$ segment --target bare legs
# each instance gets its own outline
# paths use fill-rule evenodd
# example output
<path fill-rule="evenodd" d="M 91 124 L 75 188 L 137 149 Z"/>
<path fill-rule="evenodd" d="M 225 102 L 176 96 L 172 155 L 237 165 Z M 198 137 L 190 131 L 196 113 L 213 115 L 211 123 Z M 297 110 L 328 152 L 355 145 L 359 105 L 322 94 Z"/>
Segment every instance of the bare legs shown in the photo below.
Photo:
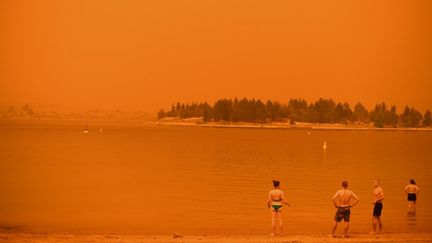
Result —
<path fill-rule="evenodd" d="M 273 210 L 271 211 L 272 215 L 272 231 L 271 235 L 273 236 L 275 235 L 276 227 L 276 215 L 277 213 Z"/>
<path fill-rule="evenodd" d="M 335 221 L 333 225 L 333 227 L 331 236 L 334 237 L 335 232 L 337 228 L 338 222 Z"/>
<path fill-rule="evenodd" d="M 408 210 L 407 215 L 410 216 L 415 216 L 416 214 L 416 203 L 413 201 L 409 201 L 408 204 Z"/>
<path fill-rule="evenodd" d="M 347 237 L 348 236 L 349 222 L 345 222 L 344 237 Z"/>
<path fill-rule="evenodd" d="M 345 222 L 344 231 L 344 237 L 348 237 L 349 223 L 350 222 Z M 333 225 L 333 228 L 331 236 L 334 237 L 338 224 L 339 223 L 335 221 Z"/>
<path fill-rule="evenodd" d="M 383 232 L 382 231 L 382 220 L 380 216 L 376 217 L 374 216 L 372 219 L 372 223 L 373 231 L 370 233 L 376 233 L 377 224 L 378 224 L 379 230 L 378 234 L 379 233 Z"/>
<path fill-rule="evenodd" d="M 416 210 L 416 203 L 413 201 L 409 201 L 408 204 L 408 211 L 411 212 L 415 212 Z"/>
<path fill-rule="evenodd" d="M 282 211 L 280 210 L 276 211 L 272 210 L 272 234 L 270 235 L 274 236 L 276 233 L 277 221 L 279 221 L 280 234 L 282 235 L 283 231 Z"/>
<path fill-rule="evenodd" d="M 277 213 L 279 217 L 278 217 L 279 219 L 279 223 L 280 233 L 282 236 L 283 232 L 283 228 L 282 213 L 283 215 L 282 211 L 280 211 Z"/>
<path fill-rule="evenodd" d="M 382 221 L 381 217 L 378 217 L 378 221 L 379 231 L 381 233 L 383 228 Z"/>

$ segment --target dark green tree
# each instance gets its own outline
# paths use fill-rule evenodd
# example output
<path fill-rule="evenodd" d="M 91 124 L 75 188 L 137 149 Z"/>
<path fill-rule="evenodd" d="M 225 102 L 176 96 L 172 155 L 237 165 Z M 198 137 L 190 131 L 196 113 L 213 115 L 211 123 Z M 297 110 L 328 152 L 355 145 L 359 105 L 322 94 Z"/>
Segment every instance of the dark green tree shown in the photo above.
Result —
<path fill-rule="evenodd" d="M 232 105 L 232 115 L 231 120 L 235 122 L 241 121 L 240 120 L 240 111 L 239 102 L 237 98 L 235 98 Z"/>
<path fill-rule="evenodd" d="M 368 112 L 366 108 L 365 108 L 360 102 L 355 105 L 353 115 L 353 119 L 356 121 L 366 123 L 368 119 Z"/>
<path fill-rule="evenodd" d="M 258 99 L 255 104 L 256 106 L 256 122 L 263 123 L 265 123 L 266 122 L 267 112 L 266 106 L 262 101 Z"/>
<path fill-rule="evenodd" d="M 393 105 L 390 110 L 386 110 L 384 114 L 384 121 L 385 125 L 391 126 L 393 127 L 397 127 L 399 121 L 399 117 L 397 113 L 396 112 L 396 106 Z"/>
<path fill-rule="evenodd" d="M 242 121 L 251 122 L 252 120 L 249 107 L 249 100 L 246 98 L 244 98 L 240 100 L 238 106 L 239 110 L 238 115 L 239 113 L 239 121 Z"/>
<path fill-rule="evenodd" d="M 284 116 L 283 109 L 282 105 L 278 102 L 273 102 L 269 100 L 268 100 L 266 104 L 267 115 L 267 119 L 269 119 L 272 121 L 280 121 Z M 285 113 L 285 117 L 286 119 L 286 115 Z"/>
<path fill-rule="evenodd" d="M 415 108 L 411 108 L 408 106 L 406 106 L 403 113 L 401 115 L 401 123 L 403 127 L 419 127 L 420 125 L 420 123 L 423 118 L 420 112 L 414 109 Z"/>
<path fill-rule="evenodd" d="M 336 106 L 334 112 L 334 122 L 341 122 L 345 123 L 352 119 L 353 112 L 352 111 L 348 103 L 344 102 L 346 103 L 343 104 L 339 102 Z"/>
<path fill-rule="evenodd" d="M 410 119 L 411 113 L 410 115 L 411 110 L 410 110 L 409 106 L 407 106 L 404 108 L 404 112 L 403 112 L 400 117 L 401 125 L 404 127 L 410 127 Z"/>
<path fill-rule="evenodd" d="M 312 122 L 311 114 L 312 112 L 313 104 L 312 106 L 308 106 L 307 102 L 303 99 L 290 99 L 288 105 L 285 109 L 286 117 L 290 119 L 291 121 Z"/>
<path fill-rule="evenodd" d="M 203 121 L 206 122 L 211 121 L 211 120 L 213 117 L 213 108 L 206 103 L 205 103 L 204 107 L 203 116 Z"/>
<path fill-rule="evenodd" d="M 374 122 L 375 127 L 383 128 L 385 124 L 385 114 L 387 110 L 387 107 L 385 103 L 384 102 L 376 105 L 375 108 L 369 115 L 371 121 Z"/>
<path fill-rule="evenodd" d="M 214 106 L 214 120 L 217 121 L 223 120 L 224 121 L 229 121 L 231 120 L 232 110 L 232 101 L 227 99 L 221 99 L 217 101 Z"/>
<path fill-rule="evenodd" d="M 427 110 L 424 115 L 422 125 L 425 127 L 430 127 L 432 125 L 432 121 L 431 112 L 430 110 Z"/>
<path fill-rule="evenodd" d="M 339 122 L 343 121 L 344 111 L 343 106 L 339 101 L 336 106 L 334 112 L 334 121 L 339 123 Z"/>
<path fill-rule="evenodd" d="M 420 127 L 421 122 L 423 118 L 423 117 L 420 112 L 413 108 L 411 108 L 411 119 L 410 117 L 411 123 L 411 127 Z"/>
<path fill-rule="evenodd" d="M 331 99 L 325 99 L 321 98 L 314 104 L 313 109 L 313 122 L 324 123 L 334 123 L 334 118 L 335 106 L 336 106 L 335 102 Z"/>
<path fill-rule="evenodd" d="M 276 119 L 275 108 L 272 101 L 268 100 L 266 103 L 267 117 L 269 119 L 272 121 L 275 121 Z"/>

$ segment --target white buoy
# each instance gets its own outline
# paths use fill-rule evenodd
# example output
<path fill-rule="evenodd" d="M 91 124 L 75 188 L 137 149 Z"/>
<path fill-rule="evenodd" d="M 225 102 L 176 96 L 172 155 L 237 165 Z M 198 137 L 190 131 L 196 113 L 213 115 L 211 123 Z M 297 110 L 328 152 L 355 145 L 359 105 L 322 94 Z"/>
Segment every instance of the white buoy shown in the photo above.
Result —
<path fill-rule="evenodd" d="M 324 141 L 323 148 L 325 151 L 327 148 L 327 146 L 326 141 Z"/>
<path fill-rule="evenodd" d="M 89 132 L 86 128 L 84 131 L 84 134 L 90 133 Z"/>
<path fill-rule="evenodd" d="M 99 132 L 102 133 L 102 128 L 101 129 L 100 127 Z"/>

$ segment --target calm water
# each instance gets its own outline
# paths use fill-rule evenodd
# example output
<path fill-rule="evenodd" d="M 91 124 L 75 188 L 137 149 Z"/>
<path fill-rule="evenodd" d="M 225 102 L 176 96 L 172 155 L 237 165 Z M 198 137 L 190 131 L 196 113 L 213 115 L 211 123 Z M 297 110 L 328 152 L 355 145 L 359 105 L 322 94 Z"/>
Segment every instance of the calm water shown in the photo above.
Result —
<path fill-rule="evenodd" d="M 432 148 L 432 132 L 324 131 L 314 131 L 309 135 L 303 130 L 230 129 L 206 128 L 115 126 L 102 126 L 103 132 L 99 134 L 97 125 L 87 136 L 82 133 L 82 126 L 66 125 L 40 125 L 36 126 L 10 125 L 0 125 L 0 225 L 73 231 L 77 230 L 111 232 L 172 233 L 268 233 L 270 229 L 270 214 L 265 205 L 268 191 L 272 188 L 271 179 L 279 178 L 288 200 L 294 206 L 290 209 L 285 208 L 285 231 L 289 233 L 310 232 L 329 232 L 335 211 L 330 200 L 344 178 L 349 181 L 350 187 L 360 198 L 360 202 L 352 211 L 352 232 L 366 232 L 370 230 L 372 209 L 371 200 L 372 182 L 374 178 L 381 178 L 385 195 L 383 217 L 385 231 L 419 232 L 432 230 L 432 174 L 431 170 Z M 411 177 L 415 178 L 421 190 L 417 206 L 417 217 L 407 218 L 407 204 L 403 189 Z M 322 148 L 323 141 L 327 141 L 328 148 L 325 153 Z"/>

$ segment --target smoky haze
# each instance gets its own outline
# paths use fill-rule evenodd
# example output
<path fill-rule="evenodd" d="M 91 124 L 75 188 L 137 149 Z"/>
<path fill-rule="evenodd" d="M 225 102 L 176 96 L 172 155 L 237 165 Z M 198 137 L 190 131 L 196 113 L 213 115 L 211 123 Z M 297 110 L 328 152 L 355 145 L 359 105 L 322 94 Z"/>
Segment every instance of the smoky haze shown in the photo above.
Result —
<path fill-rule="evenodd" d="M 432 1 L 260 1 L 200 1 L 196 0 L 174 1 L 33 1 L 5 0 L 0 4 L 0 105 L 4 106 L 24 103 L 54 105 L 84 109 L 96 107 L 108 109 L 141 110 L 152 112 L 162 107 L 167 109 L 173 102 L 212 101 L 227 97 L 245 97 L 277 100 L 283 102 L 292 97 L 300 97 L 312 101 L 322 97 L 353 103 L 360 101 L 369 107 L 381 101 L 397 105 L 400 112 L 403 105 L 411 105 L 421 110 L 432 108 L 432 14 Z"/>

